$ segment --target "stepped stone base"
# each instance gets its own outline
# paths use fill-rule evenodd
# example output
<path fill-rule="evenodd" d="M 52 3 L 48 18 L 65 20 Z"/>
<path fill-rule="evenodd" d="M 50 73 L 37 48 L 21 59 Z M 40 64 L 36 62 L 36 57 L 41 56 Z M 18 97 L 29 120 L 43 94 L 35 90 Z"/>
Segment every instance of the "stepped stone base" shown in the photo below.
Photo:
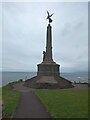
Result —
<path fill-rule="evenodd" d="M 52 61 L 50 63 L 50 61 L 48 62 L 42 62 L 42 63 L 37 65 L 38 70 L 37 71 L 37 76 L 34 77 L 30 79 L 26 80 L 24 85 L 30 87 L 30 88 L 41 89 L 58 89 L 69 88 L 73 87 L 72 82 L 69 81 L 64 78 L 60 76 L 59 67 L 61 66 Z"/>
<path fill-rule="evenodd" d="M 53 76 L 42 76 L 38 81 L 37 79 L 36 83 L 48 83 L 57 84 L 58 83 L 54 78 Z"/>
<path fill-rule="evenodd" d="M 60 76 L 40 76 L 42 77 L 38 76 L 36 76 L 30 79 L 26 80 L 24 85 L 31 88 L 38 89 L 57 89 L 72 88 L 73 87 L 72 82 L 71 82 Z"/>

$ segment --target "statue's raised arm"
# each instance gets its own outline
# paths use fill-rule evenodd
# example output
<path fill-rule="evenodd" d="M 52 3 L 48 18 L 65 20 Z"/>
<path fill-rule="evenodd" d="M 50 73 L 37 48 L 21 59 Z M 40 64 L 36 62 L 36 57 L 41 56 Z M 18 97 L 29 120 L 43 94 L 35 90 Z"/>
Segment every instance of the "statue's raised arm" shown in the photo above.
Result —
<path fill-rule="evenodd" d="M 50 24 L 53 20 L 52 21 L 51 17 L 54 13 L 50 15 L 48 11 L 47 12 L 48 15 L 47 18 L 49 21 Z"/>

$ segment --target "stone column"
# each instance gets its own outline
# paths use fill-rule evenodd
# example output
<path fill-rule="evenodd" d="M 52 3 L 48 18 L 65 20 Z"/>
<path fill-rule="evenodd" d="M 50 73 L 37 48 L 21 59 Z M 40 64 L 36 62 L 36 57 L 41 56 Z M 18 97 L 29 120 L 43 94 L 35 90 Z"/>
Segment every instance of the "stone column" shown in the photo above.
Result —
<path fill-rule="evenodd" d="M 52 54 L 52 28 L 49 23 L 47 27 L 46 41 L 46 47 L 45 60 L 47 62 L 52 62 L 53 61 Z"/>

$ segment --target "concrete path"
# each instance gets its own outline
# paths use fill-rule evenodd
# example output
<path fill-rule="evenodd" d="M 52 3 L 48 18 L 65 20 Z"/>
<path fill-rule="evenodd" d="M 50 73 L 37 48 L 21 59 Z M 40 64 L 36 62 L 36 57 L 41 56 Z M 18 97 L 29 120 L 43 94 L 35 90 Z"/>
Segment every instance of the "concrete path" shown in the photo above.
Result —
<path fill-rule="evenodd" d="M 23 93 L 20 94 L 22 94 L 20 102 L 16 112 L 16 116 L 13 118 L 50 118 L 50 116 L 48 112 L 47 113 L 46 109 L 39 99 L 32 91 L 30 88 L 24 87 L 22 83 L 20 83 L 15 85 L 14 84 L 14 89 L 19 91 Z"/>

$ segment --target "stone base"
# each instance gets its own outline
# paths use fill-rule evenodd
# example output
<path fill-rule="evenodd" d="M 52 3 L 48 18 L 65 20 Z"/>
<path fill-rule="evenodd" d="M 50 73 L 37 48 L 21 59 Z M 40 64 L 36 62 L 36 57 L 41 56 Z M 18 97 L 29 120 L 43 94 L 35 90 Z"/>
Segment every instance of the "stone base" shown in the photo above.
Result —
<path fill-rule="evenodd" d="M 50 61 L 44 62 L 46 61 L 42 62 L 42 63 L 37 65 L 38 70 L 37 74 L 38 75 L 30 79 L 26 80 L 24 85 L 31 88 L 38 89 L 60 89 L 67 88 L 71 88 L 73 87 L 72 82 L 71 82 L 60 76 L 59 67 L 61 66 L 52 61 Z"/>
<path fill-rule="evenodd" d="M 53 76 L 41 76 L 43 77 L 39 77 L 41 78 L 37 80 L 36 83 L 44 83 L 57 84 L 58 83 L 54 78 Z"/>
<path fill-rule="evenodd" d="M 59 76 L 60 75 L 59 68 L 61 66 L 53 62 L 51 63 L 49 63 L 45 64 L 47 63 L 42 63 L 37 65 L 38 69 L 37 72 L 38 70 L 37 75 L 40 76 Z"/>
<path fill-rule="evenodd" d="M 38 89 L 57 89 L 72 88 L 73 87 L 72 82 L 71 82 L 60 76 L 45 76 L 39 77 L 41 76 L 36 76 L 30 79 L 26 80 L 24 85 L 31 88 Z"/>

